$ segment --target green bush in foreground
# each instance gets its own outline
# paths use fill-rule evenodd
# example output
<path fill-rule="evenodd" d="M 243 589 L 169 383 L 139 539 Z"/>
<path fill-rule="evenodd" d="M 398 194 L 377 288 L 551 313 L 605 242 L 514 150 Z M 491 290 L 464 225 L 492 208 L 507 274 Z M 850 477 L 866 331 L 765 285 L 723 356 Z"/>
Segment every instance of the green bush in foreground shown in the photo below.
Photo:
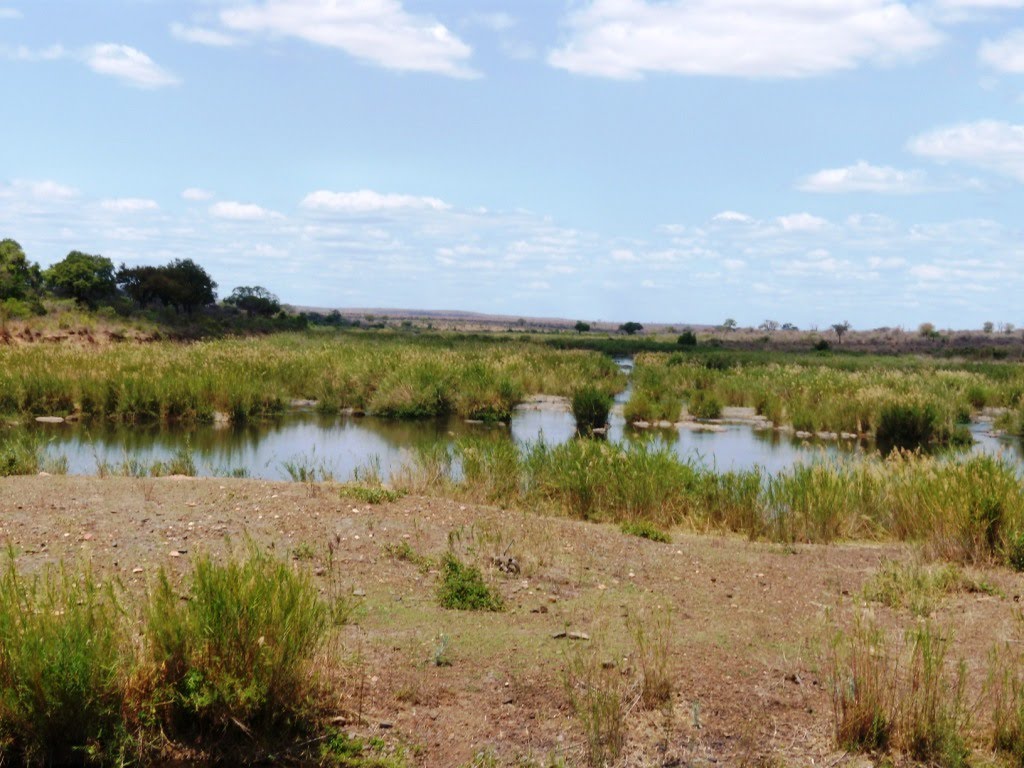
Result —
<path fill-rule="evenodd" d="M 148 608 L 147 632 L 152 658 L 159 670 L 157 685 L 168 689 L 170 721 L 189 730 L 209 728 L 224 731 L 240 724 L 243 728 L 286 724 L 306 703 L 309 682 L 307 664 L 328 629 L 329 612 L 307 577 L 292 571 L 286 564 L 254 549 L 245 561 L 219 565 L 204 557 L 197 562 L 188 601 L 182 602 L 163 573 Z"/>
<path fill-rule="evenodd" d="M 114 764 L 125 760 L 131 741 L 125 722 L 128 656 L 121 610 L 110 587 L 98 588 L 88 572 L 76 579 L 64 571 L 50 571 L 33 580 L 18 576 L 12 556 L 0 581 L 0 763 L 49 765 Z"/>
<path fill-rule="evenodd" d="M 19 435 L 0 440 L 0 477 L 19 475 L 30 475 L 38 473 L 41 467 L 40 453 L 37 446 L 26 433 L 20 433 Z"/>
<path fill-rule="evenodd" d="M 504 606 L 501 596 L 487 586 L 479 569 L 463 563 L 452 553 L 448 551 L 441 562 L 441 580 L 438 592 L 438 601 L 442 607 L 459 610 L 473 610 L 502 611 Z"/>

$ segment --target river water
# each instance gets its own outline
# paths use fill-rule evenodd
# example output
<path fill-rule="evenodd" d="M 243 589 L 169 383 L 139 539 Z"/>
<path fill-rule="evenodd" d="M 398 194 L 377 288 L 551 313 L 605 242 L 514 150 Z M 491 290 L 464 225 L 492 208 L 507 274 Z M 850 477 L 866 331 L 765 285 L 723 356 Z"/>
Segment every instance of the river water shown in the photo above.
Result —
<path fill-rule="evenodd" d="M 33 424 L 29 429 L 41 439 L 49 457 L 65 457 L 71 474 L 96 474 L 101 463 L 116 466 L 130 460 L 145 465 L 167 460 L 185 448 L 191 453 L 198 475 L 211 476 L 238 473 L 252 477 L 279 480 L 292 478 L 288 466 L 300 465 L 345 481 L 370 467 L 386 480 L 392 471 L 409 462 L 417 445 L 479 434 L 523 444 L 541 439 L 552 445 L 571 439 L 575 433 L 575 420 L 566 409 L 527 406 L 516 410 L 508 426 L 472 424 L 456 418 L 410 422 L 358 416 L 323 416 L 311 411 L 297 410 L 275 421 L 243 425 L 118 425 L 107 423 Z M 642 440 L 658 441 L 672 448 L 683 460 L 698 461 L 721 471 L 749 469 L 758 466 L 774 474 L 798 463 L 843 456 L 855 456 L 872 450 L 871 444 L 857 441 L 802 440 L 789 433 L 739 423 L 719 425 L 722 431 L 704 432 L 673 428 L 638 430 L 625 424 L 620 407 L 612 411 L 607 439 L 615 443 Z M 971 424 L 976 443 L 972 450 L 1002 454 L 1017 462 L 1024 461 L 1020 441 L 990 436 L 991 424 Z M 629 387 L 615 398 L 619 407 L 629 399 Z M 629 359 L 618 362 L 628 374 L 633 364 Z"/>

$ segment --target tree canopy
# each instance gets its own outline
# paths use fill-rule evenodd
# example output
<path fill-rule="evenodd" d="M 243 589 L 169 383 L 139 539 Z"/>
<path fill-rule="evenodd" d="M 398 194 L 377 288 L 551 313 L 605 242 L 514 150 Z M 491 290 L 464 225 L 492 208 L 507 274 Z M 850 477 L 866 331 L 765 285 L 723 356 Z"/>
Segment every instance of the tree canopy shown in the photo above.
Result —
<path fill-rule="evenodd" d="M 277 314 L 281 309 L 281 305 L 277 296 L 265 288 L 258 286 L 240 286 L 235 288 L 229 297 L 225 299 L 224 303 L 235 306 L 251 315 L 257 315 L 267 317 Z"/>
<path fill-rule="evenodd" d="M 113 262 L 104 256 L 86 254 L 79 251 L 72 251 L 62 261 L 55 263 L 42 274 L 47 285 L 58 295 L 73 298 L 80 303 L 94 308 L 99 301 L 113 296 L 116 291 Z"/>
<path fill-rule="evenodd" d="M 156 302 L 190 314 L 198 308 L 215 302 L 217 285 L 203 268 L 189 259 L 177 259 L 164 266 L 143 266 L 129 268 L 122 264 L 115 276 L 117 284 L 127 295 L 142 306 L 147 306 Z"/>
<path fill-rule="evenodd" d="M 5 239 L 0 242 L 0 300 L 11 299 L 27 299 L 41 286 L 41 274 L 38 264 L 30 263 L 20 245 L 12 239 Z"/>
<path fill-rule="evenodd" d="M 643 325 L 634 321 L 629 321 L 619 326 L 619 330 L 626 333 L 628 335 L 633 335 L 639 331 L 643 330 Z"/>

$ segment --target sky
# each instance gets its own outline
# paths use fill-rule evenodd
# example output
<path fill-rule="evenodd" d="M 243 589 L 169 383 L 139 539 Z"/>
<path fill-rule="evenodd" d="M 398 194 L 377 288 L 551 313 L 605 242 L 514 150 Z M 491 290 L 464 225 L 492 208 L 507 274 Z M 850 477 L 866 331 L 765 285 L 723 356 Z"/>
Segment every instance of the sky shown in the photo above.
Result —
<path fill-rule="evenodd" d="M 846 320 L 859 329 L 932 323 L 941 328 L 978 328 L 984 322 L 1024 322 L 1024 0 L 159 0 L 0 0 L 0 236 L 19 240 L 30 259 L 48 266 L 76 249 L 134 266 L 190 257 L 211 272 L 223 297 L 238 285 L 263 285 L 294 306 L 441 309 L 590 320 L 757 325 L 767 319 L 815 328 Z"/>

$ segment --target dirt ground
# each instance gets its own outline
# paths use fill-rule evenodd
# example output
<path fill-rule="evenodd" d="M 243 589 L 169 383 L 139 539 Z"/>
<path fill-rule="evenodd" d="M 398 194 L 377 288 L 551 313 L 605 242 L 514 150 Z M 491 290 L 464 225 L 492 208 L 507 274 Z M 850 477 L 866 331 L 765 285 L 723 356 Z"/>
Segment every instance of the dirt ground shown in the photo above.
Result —
<path fill-rule="evenodd" d="M 822 660 L 831 621 L 843 620 L 861 600 L 863 585 L 885 558 L 909 559 L 911 549 L 894 545 L 785 546 L 675 531 L 669 545 L 625 535 L 617 528 L 420 496 L 372 506 L 342 494 L 337 486 L 194 478 L 135 479 L 56 476 L 0 479 L 0 544 L 13 546 L 19 568 L 30 572 L 47 563 L 89 561 L 97 575 L 115 575 L 130 592 L 143 592 L 161 567 L 184 575 L 198 552 L 218 557 L 244 550 L 246 538 L 310 570 L 327 596 L 345 595 L 355 606 L 317 664 L 323 676 L 337 682 L 336 720 L 355 735 L 376 736 L 402 748 L 410 765 L 458 766 L 483 753 L 498 766 L 562 758 L 570 765 L 585 764 L 585 733 L 571 705 L 564 671 L 578 658 L 588 660 L 621 690 L 627 704 L 624 766 L 788 765 L 815 766 L 861 764 L 833 745 L 831 704 Z M 988 648 L 1012 637 L 1023 578 L 1004 569 L 980 574 L 999 588 L 999 594 L 954 594 L 943 599 L 932 620 L 956 632 L 955 656 L 965 658 L 972 681 L 983 679 Z M 482 569 L 507 602 L 503 613 L 445 611 L 436 603 L 436 560 L 449 546 Z M 655 633 L 663 627 L 670 645 L 671 707 L 644 710 L 636 699 L 639 659 L 632 628 L 638 623 Z M 875 616 L 895 631 L 916 621 L 907 613 L 874 606 Z M 506 573 L 495 567 L 494 557 L 514 558 L 519 573 Z M 405 542 L 412 559 L 393 556 Z"/>

